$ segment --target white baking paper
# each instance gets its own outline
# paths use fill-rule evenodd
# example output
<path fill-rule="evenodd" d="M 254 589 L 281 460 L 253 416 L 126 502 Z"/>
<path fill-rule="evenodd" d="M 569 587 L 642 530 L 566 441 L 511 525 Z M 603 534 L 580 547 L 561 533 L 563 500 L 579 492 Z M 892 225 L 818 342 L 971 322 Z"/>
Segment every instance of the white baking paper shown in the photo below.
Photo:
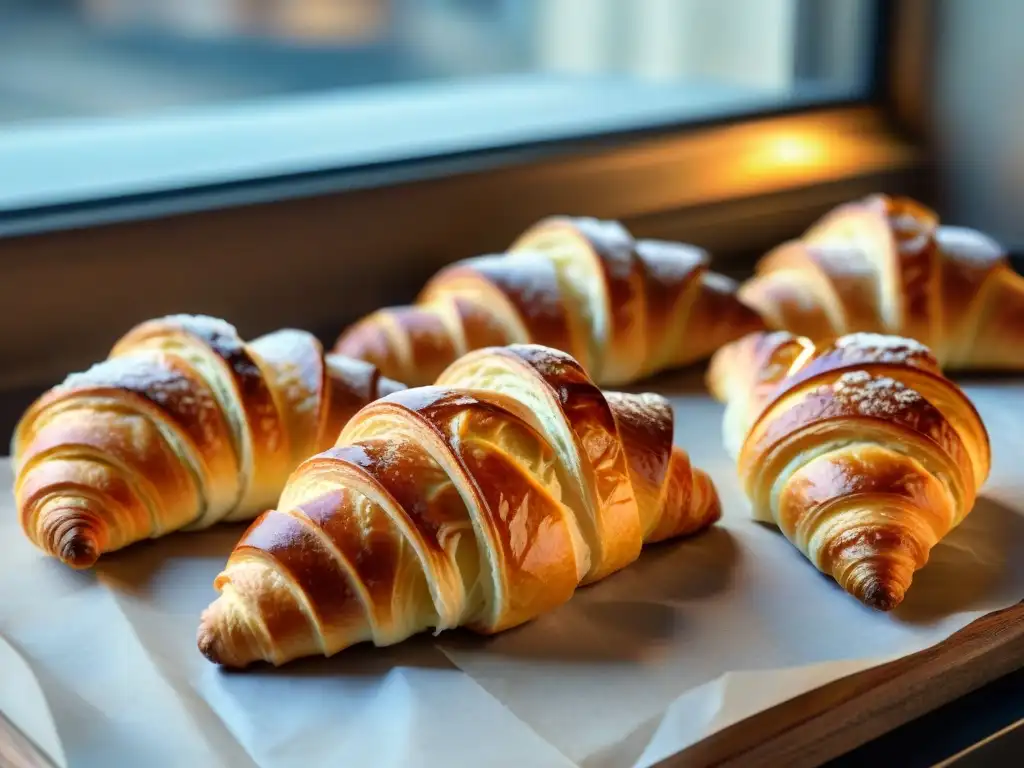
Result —
<path fill-rule="evenodd" d="M 578 593 L 568 605 L 530 624 L 488 640 L 456 632 L 381 649 L 360 646 L 333 657 L 227 673 L 211 665 L 196 651 L 195 632 L 200 611 L 216 596 L 211 584 L 243 528 L 175 535 L 109 556 L 92 572 L 76 573 L 37 553 L 21 536 L 8 493 L 0 517 L 0 708 L 60 766 L 321 766 L 511 766 L 612 768 L 652 765 L 736 721 L 833 680 L 932 645 L 983 614 L 1019 602 L 1024 591 L 1024 383 L 990 382 L 967 386 L 993 436 L 993 473 L 972 515 L 936 548 L 899 609 L 888 616 L 864 608 L 814 569 L 777 531 L 746 519 L 747 507 L 719 438 L 722 407 L 701 394 L 676 394 L 677 441 L 715 478 L 726 514 L 718 528 L 691 540 L 654 547 L 629 569 Z M 657 382 L 662 391 L 697 392 L 692 377 Z M 0 484 L 11 486 L 7 462 L 0 466 Z"/>

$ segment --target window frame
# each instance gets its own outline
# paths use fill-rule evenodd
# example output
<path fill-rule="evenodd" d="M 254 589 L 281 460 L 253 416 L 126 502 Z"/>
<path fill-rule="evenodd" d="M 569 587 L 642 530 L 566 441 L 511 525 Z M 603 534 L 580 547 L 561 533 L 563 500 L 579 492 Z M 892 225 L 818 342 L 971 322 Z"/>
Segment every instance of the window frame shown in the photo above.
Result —
<path fill-rule="evenodd" d="M 168 312 L 202 312 L 229 318 L 246 337 L 284 326 L 308 328 L 330 344 L 345 325 L 375 307 L 408 301 L 427 277 L 446 263 L 471 255 L 499 250 L 536 218 L 557 212 L 619 219 L 637 235 L 685 240 L 709 248 L 719 271 L 742 276 L 760 251 L 798 232 L 832 205 L 875 190 L 928 196 L 930 177 L 922 95 L 927 93 L 929 3 L 925 0 L 898 0 L 875 7 L 878 35 L 870 99 L 819 106 L 793 105 L 755 116 L 707 121 L 573 141 L 560 141 L 384 167 L 330 171 L 300 179 L 287 178 L 16 213 L 0 218 L 0 259 L 5 269 L 0 296 L 11 332 L 0 338 L 0 392 L 19 393 L 18 402 L 106 355 L 112 342 L 133 323 Z M 837 161 L 744 175 L 736 160 L 763 136 L 788 132 L 817 137 Z"/>

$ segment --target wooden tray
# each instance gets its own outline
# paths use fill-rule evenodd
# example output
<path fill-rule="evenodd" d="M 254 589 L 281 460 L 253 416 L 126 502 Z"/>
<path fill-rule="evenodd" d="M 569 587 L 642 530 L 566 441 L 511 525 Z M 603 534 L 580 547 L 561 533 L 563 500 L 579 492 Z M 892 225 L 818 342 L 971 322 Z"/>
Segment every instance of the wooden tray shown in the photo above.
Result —
<path fill-rule="evenodd" d="M 732 725 L 658 764 L 659 768 L 703 766 L 786 766 L 792 768 L 818 766 L 1024 666 L 1024 602 L 982 617 L 940 643 L 910 656 L 843 678 Z"/>
<path fill-rule="evenodd" d="M 4 768 L 53 768 L 54 764 L 0 712 L 0 765 Z"/>

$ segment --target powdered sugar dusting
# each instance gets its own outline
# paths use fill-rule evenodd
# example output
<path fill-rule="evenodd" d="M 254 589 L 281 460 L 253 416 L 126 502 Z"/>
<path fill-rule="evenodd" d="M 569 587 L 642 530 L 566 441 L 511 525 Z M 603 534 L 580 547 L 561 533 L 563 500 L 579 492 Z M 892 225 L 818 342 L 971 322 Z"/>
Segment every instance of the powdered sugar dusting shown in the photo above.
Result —
<path fill-rule="evenodd" d="M 836 350 L 852 353 L 877 362 L 902 363 L 916 357 L 933 357 L 929 348 L 916 340 L 894 335 L 860 332 L 840 337 L 835 343 Z"/>
<path fill-rule="evenodd" d="M 945 256 L 966 267 L 977 268 L 990 268 L 1007 260 L 1005 252 L 998 242 L 981 232 L 963 227 L 943 226 L 938 231 L 938 242 Z"/>
<path fill-rule="evenodd" d="M 189 386 L 187 379 L 161 362 L 157 356 L 138 355 L 110 358 L 96 363 L 83 372 L 70 373 L 57 389 L 100 388 L 116 388 L 142 392 L 153 390 L 181 389 Z"/>
<path fill-rule="evenodd" d="M 650 277 L 661 284 L 671 286 L 682 282 L 699 268 L 707 266 L 709 259 L 707 252 L 695 246 L 655 240 L 641 240 L 636 243 L 636 253 Z"/>
<path fill-rule="evenodd" d="M 222 319 L 206 315 L 184 314 L 167 315 L 162 321 L 171 324 L 178 324 L 188 330 L 204 336 L 215 335 L 228 337 L 239 336 L 234 326 Z"/>
<path fill-rule="evenodd" d="M 855 408 L 864 415 L 877 416 L 893 416 L 907 408 L 925 400 L 919 393 L 900 382 L 888 377 L 874 377 L 866 371 L 851 371 L 842 375 L 832 386 L 832 393 L 844 403 Z"/>
<path fill-rule="evenodd" d="M 872 379 L 871 375 L 865 371 L 854 371 L 843 374 L 833 387 L 838 392 L 844 389 L 866 383 Z"/>
<path fill-rule="evenodd" d="M 83 372 L 70 374 L 55 391 L 86 394 L 96 390 L 112 390 L 108 394 L 120 401 L 123 407 L 138 411 L 138 407 L 117 392 L 139 395 L 164 411 L 178 428 L 191 435 L 202 452 L 217 451 L 224 439 L 224 424 L 219 407 L 212 392 L 201 379 L 190 378 L 184 371 L 176 369 L 170 361 L 162 355 L 138 352 L 131 356 L 111 358 L 95 364 Z"/>

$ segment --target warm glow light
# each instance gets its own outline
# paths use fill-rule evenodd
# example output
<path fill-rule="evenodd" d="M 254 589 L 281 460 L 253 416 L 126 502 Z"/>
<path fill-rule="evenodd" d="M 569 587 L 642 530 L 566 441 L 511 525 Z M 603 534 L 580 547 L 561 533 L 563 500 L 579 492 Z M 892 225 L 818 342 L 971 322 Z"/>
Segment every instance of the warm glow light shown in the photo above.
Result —
<path fill-rule="evenodd" d="M 823 160 L 825 155 L 824 147 L 819 137 L 794 134 L 782 134 L 770 138 L 765 156 L 767 164 L 804 166 L 817 164 Z"/>
<path fill-rule="evenodd" d="M 759 182 L 770 179 L 775 185 L 789 179 L 807 179 L 808 175 L 823 171 L 831 163 L 841 163 L 844 158 L 836 156 L 835 144 L 827 133 L 811 129 L 789 130 L 767 130 L 753 138 L 749 151 L 740 155 L 732 169 L 734 175 L 749 182 Z"/>

